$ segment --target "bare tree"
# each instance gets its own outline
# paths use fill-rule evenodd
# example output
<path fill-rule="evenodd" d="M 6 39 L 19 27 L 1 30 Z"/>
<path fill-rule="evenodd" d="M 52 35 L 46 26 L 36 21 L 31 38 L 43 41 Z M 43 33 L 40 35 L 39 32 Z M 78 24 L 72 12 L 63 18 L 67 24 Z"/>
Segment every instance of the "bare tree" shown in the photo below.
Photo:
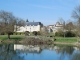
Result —
<path fill-rule="evenodd" d="M 17 35 L 17 32 L 21 26 L 25 26 L 26 23 L 23 19 L 19 18 L 15 18 L 15 22 L 14 29 L 14 33 L 15 31 Z"/>
<path fill-rule="evenodd" d="M 0 33 L 7 33 L 8 35 L 8 39 L 10 39 L 10 36 L 13 31 L 14 33 L 14 27 L 16 19 L 15 18 L 12 13 L 4 11 L 0 11 Z"/>
<path fill-rule="evenodd" d="M 65 23 L 64 22 L 64 19 L 62 18 L 61 18 L 57 21 L 61 24 Z"/>
<path fill-rule="evenodd" d="M 80 5 L 78 6 L 74 9 L 74 10 L 72 14 L 72 17 L 76 19 L 77 20 L 77 24 L 76 28 L 77 32 L 77 35 L 80 36 Z"/>
<path fill-rule="evenodd" d="M 72 31 L 74 28 L 74 26 L 72 22 L 70 22 L 66 24 L 65 29 L 69 31 Z"/>
<path fill-rule="evenodd" d="M 22 19 L 19 19 L 18 24 L 18 26 L 25 26 L 26 22 Z"/>
<path fill-rule="evenodd" d="M 59 23 L 63 25 L 63 29 L 62 30 L 64 33 L 64 39 L 65 37 L 65 22 L 63 18 L 60 18 L 59 21 Z M 59 28 L 60 32 L 62 31 L 60 30 Z"/>

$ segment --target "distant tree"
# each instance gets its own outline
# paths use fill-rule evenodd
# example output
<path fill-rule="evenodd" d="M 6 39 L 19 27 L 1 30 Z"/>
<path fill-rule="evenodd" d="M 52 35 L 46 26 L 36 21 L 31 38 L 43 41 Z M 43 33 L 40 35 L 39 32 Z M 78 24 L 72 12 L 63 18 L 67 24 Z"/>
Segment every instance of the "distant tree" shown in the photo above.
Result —
<path fill-rule="evenodd" d="M 27 18 L 26 22 L 29 22 Z"/>
<path fill-rule="evenodd" d="M 46 36 L 48 34 L 48 30 L 46 26 L 43 26 L 41 29 L 41 34 Z"/>
<path fill-rule="evenodd" d="M 14 31 L 16 34 L 17 36 L 17 29 L 18 31 L 21 26 L 25 26 L 25 24 L 26 24 L 24 20 L 20 18 L 16 18 L 14 27 Z"/>
<path fill-rule="evenodd" d="M 60 18 L 58 22 L 61 24 L 65 23 L 64 22 L 64 19 L 62 18 Z"/>
<path fill-rule="evenodd" d="M 63 37 L 64 36 L 64 32 L 59 30 L 59 31 L 55 33 L 55 36 Z"/>
<path fill-rule="evenodd" d="M 18 28 L 20 27 L 17 27 L 17 26 L 24 26 L 25 25 L 25 21 L 21 19 L 17 18 L 15 16 L 13 16 L 13 14 L 9 12 L 6 12 L 6 11 L 0 11 L 0 33 L 3 33 L 3 34 L 5 33 L 8 34 L 8 39 L 10 39 L 10 36 L 14 32 L 14 30 L 17 31 Z M 15 27 L 16 26 L 16 27 Z"/>
<path fill-rule="evenodd" d="M 13 31 L 14 33 L 14 27 L 16 19 L 15 18 L 12 13 L 4 11 L 0 11 L 0 33 L 7 33 L 8 35 L 8 39 L 10 39 L 10 36 Z"/>
<path fill-rule="evenodd" d="M 78 6 L 74 9 L 74 10 L 72 14 L 72 17 L 77 20 L 76 31 L 77 29 L 77 35 L 80 36 L 80 5 Z"/>
<path fill-rule="evenodd" d="M 62 28 L 63 32 L 62 32 L 60 28 L 59 30 L 59 34 L 61 31 L 61 36 L 63 34 L 65 38 L 65 22 L 63 18 L 60 18 L 59 21 L 59 23 L 63 25 L 63 30 Z"/>
<path fill-rule="evenodd" d="M 21 26 L 25 26 L 26 23 L 25 22 L 23 19 L 19 19 L 18 24 L 16 25 Z"/>
<path fill-rule="evenodd" d="M 73 30 L 74 28 L 74 26 L 72 22 L 70 22 L 66 24 L 65 29 L 69 31 Z"/>
<path fill-rule="evenodd" d="M 68 37 L 75 37 L 76 35 L 74 32 L 70 31 L 66 31 L 65 36 Z"/>

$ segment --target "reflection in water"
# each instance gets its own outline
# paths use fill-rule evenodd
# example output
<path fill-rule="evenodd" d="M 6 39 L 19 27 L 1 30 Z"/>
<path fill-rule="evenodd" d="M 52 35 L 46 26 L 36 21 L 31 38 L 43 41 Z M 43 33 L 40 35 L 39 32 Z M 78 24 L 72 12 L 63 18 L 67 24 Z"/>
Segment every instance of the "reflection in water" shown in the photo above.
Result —
<path fill-rule="evenodd" d="M 15 51 L 18 50 L 18 52 L 22 52 L 29 53 L 40 53 L 41 51 L 40 47 L 38 46 L 26 45 L 14 44 L 14 49 Z"/>
<path fill-rule="evenodd" d="M 33 45 L 35 46 L 31 45 L 27 45 L 15 44 L 4 44 L 0 45 L 0 60 L 79 60 L 80 58 L 80 48 L 79 47 L 65 46 L 61 46 L 47 45 L 42 45 L 44 46 L 40 45 Z"/>

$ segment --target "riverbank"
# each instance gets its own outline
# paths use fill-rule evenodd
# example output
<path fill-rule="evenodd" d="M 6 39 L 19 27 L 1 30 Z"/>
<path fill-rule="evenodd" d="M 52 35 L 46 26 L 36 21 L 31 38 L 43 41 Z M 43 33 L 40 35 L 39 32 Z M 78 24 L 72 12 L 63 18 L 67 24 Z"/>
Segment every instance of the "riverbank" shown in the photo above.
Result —
<path fill-rule="evenodd" d="M 75 37 L 70 37 L 66 38 L 60 37 L 53 37 L 39 36 L 32 36 L 18 35 L 11 35 L 11 39 L 9 39 L 11 40 L 7 39 L 7 35 L 1 35 L 0 38 L 0 43 L 15 43 L 28 44 L 34 44 L 32 45 L 39 44 L 59 44 L 72 45 L 80 45 L 80 43 L 77 43 L 77 38 Z"/>
<path fill-rule="evenodd" d="M 67 42 L 58 42 L 52 41 L 48 40 L 50 41 L 37 40 L 38 41 L 34 40 L 0 40 L 0 44 L 20 44 L 33 45 L 54 45 L 52 44 L 56 45 L 54 44 L 61 45 L 67 45 L 72 46 L 70 45 L 75 46 L 80 46 L 80 43 L 76 42 L 71 42 L 73 43 Z"/>

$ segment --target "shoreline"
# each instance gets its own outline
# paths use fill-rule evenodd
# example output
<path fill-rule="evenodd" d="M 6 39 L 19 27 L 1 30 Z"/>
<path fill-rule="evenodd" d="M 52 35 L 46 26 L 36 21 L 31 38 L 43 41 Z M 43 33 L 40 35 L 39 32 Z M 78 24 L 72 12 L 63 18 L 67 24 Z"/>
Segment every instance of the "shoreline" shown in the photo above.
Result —
<path fill-rule="evenodd" d="M 45 45 L 43 44 L 47 45 L 56 44 L 65 45 L 69 45 L 80 46 L 80 43 L 76 42 L 71 42 L 73 43 L 67 42 L 58 42 L 52 41 L 48 40 L 50 41 L 37 40 L 38 41 L 34 40 L 0 40 L 0 44 L 6 43 L 7 45 L 7 43 L 10 44 L 10 43 L 13 44 L 18 44 L 18 43 L 23 44 L 27 44 L 31 45 L 29 44 L 34 45 Z"/>

